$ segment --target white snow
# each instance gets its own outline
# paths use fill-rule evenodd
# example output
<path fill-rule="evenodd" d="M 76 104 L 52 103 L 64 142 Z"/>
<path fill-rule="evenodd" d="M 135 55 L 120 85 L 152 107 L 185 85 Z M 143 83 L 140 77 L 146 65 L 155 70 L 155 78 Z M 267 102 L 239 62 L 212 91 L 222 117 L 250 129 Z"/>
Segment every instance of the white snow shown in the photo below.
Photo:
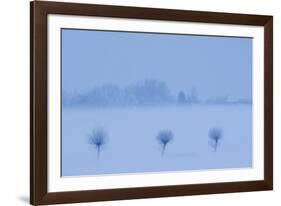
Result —
<path fill-rule="evenodd" d="M 89 108 L 85 109 L 63 108 L 62 117 L 62 176 L 111 174 L 124 173 L 147 172 L 175 171 L 232 168 L 243 168 L 252 166 L 252 109 L 251 105 L 188 105 L 184 106 L 149 107 L 135 108 Z M 92 130 L 101 127 L 106 130 L 108 137 L 105 147 L 101 151 L 99 160 L 98 161 L 96 150 L 93 145 L 88 144 L 88 137 Z M 163 157 L 161 155 L 161 148 L 156 136 L 161 129 L 168 129 L 174 132 L 174 138 L 172 142 L 168 144 Z M 208 132 L 211 127 L 220 127 L 223 132 L 223 137 L 215 153 L 209 142 Z"/>

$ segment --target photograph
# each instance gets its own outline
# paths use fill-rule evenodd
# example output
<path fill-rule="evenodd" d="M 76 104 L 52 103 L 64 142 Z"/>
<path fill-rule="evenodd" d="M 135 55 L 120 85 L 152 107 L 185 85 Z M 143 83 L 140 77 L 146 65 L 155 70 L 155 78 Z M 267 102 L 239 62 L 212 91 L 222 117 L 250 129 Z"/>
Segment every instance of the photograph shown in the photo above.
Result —
<path fill-rule="evenodd" d="M 61 176 L 122 175 L 122 174 L 217 170 L 252 168 L 253 164 L 252 113 L 252 88 L 253 38 L 249 37 L 204 35 L 100 30 L 61 28 Z"/>

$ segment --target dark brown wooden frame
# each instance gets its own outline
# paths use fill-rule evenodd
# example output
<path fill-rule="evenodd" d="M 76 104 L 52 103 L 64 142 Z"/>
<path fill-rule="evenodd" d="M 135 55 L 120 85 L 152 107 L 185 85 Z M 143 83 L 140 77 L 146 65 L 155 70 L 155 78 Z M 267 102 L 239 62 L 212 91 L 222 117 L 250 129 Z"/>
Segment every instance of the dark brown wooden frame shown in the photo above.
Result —
<path fill-rule="evenodd" d="M 130 199 L 193 195 L 217 193 L 237 192 L 271 190 L 273 189 L 273 17 L 270 16 L 206 12 L 161 9 L 128 7 L 68 3 L 47 2 L 31 2 L 30 11 L 30 39 L 31 49 L 30 62 L 31 66 L 30 81 L 30 120 L 30 203 L 36 205 L 66 203 Z M 128 18 L 162 20 L 213 23 L 264 26 L 264 99 L 264 180 L 258 181 L 234 182 L 202 184 L 166 186 L 100 190 L 67 192 L 49 193 L 47 189 L 47 120 L 48 116 L 47 109 L 47 14 L 56 14 Z"/>

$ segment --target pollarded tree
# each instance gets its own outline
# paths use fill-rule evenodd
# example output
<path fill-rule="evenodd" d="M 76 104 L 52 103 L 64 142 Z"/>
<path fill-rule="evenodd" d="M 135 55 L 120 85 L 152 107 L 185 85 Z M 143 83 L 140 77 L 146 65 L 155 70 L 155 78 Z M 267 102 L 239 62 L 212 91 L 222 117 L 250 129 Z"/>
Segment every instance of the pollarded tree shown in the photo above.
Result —
<path fill-rule="evenodd" d="M 219 128 L 211 128 L 209 131 L 210 144 L 214 149 L 215 153 L 217 150 L 217 149 L 219 142 L 222 138 L 222 130 Z"/>
<path fill-rule="evenodd" d="M 161 151 L 162 156 L 164 155 L 166 148 L 167 144 L 171 142 L 172 141 L 174 136 L 172 132 L 173 131 L 167 130 L 163 130 L 159 132 L 157 136 L 157 139 L 160 144 L 161 144 L 162 148 L 162 153 Z"/>
<path fill-rule="evenodd" d="M 105 144 L 106 142 L 107 135 L 104 129 L 100 128 L 96 129 L 94 129 L 90 135 L 89 138 L 89 144 L 94 145 L 97 151 L 97 159 L 101 158 L 100 157 L 100 153 L 101 149 Z"/>

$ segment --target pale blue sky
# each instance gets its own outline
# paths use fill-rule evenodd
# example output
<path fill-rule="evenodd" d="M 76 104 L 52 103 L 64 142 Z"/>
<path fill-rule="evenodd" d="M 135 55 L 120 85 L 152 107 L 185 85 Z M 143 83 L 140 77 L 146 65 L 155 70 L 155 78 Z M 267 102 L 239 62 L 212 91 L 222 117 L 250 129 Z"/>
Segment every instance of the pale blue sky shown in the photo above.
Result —
<path fill-rule="evenodd" d="M 232 98 L 251 98 L 252 94 L 252 38 L 246 38 L 182 35 L 159 34 L 120 32 L 77 30 L 67 29 L 62 29 L 62 90 L 68 92 L 81 93 L 89 91 L 93 88 L 109 83 L 115 84 L 121 87 L 135 83 L 147 79 L 156 79 L 165 81 L 170 89 L 172 94 L 177 94 L 179 90 L 188 91 L 192 88 L 197 88 L 198 92 L 200 98 L 204 99 L 228 95 Z"/>

